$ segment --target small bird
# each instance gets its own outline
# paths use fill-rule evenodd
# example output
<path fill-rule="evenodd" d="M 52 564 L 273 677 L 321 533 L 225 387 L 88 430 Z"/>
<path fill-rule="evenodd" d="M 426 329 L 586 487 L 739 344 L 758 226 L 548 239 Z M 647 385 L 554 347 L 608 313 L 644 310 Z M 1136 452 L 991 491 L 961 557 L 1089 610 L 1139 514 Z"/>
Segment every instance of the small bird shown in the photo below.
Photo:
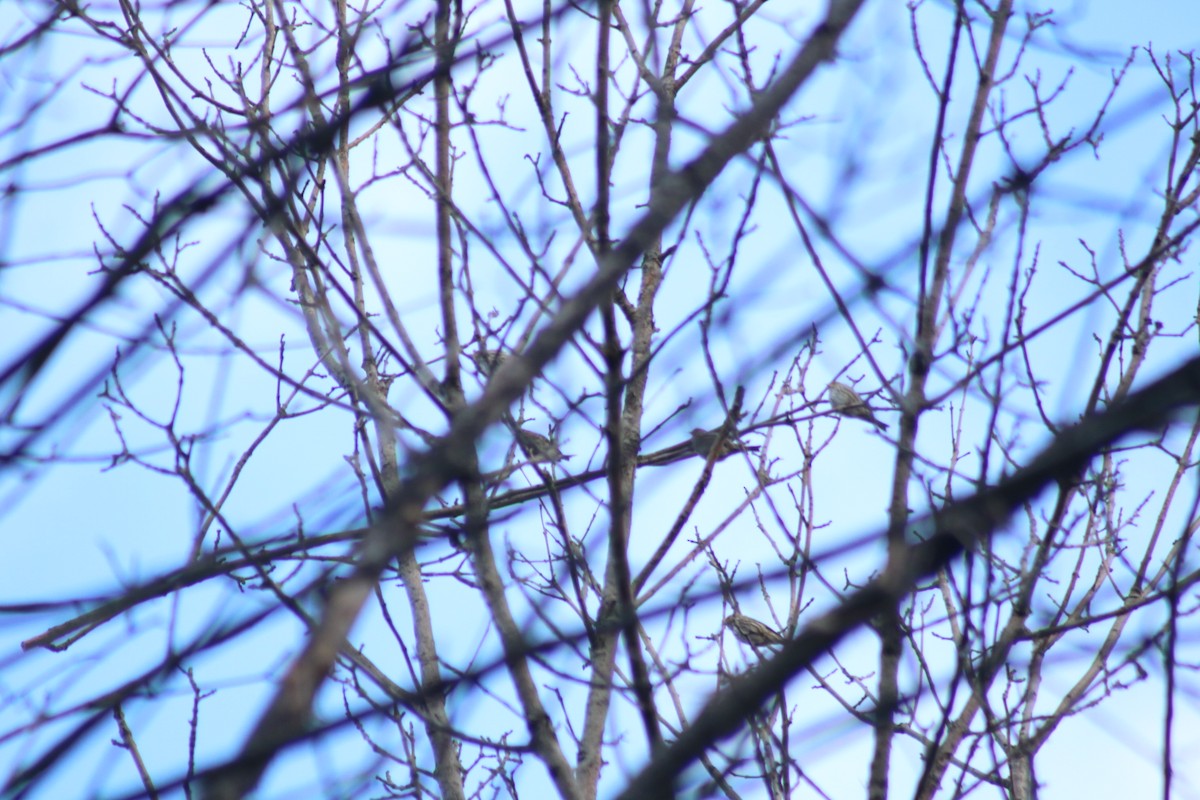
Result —
<path fill-rule="evenodd" d="M 718 432 L 696 428 L 691 431 L 690 442 L 690 447 L 693 453 L 702 457 L 707 458 L 718 438 Z M 756 452 L 761 448 L 756 445 L 748 445 L 731 434 L 722 441 L 717 460 L 723 459 L 735 452 Z"/>
<path fill-rule="evenodd" d="M 474 352 L 470 356 L 478 371 L 488 378 L 505 363 L 511 357 L 508 352 L 496 349 L 486 349 L 481 347 Z"/>
<path fill-rule="evenodd" d="M 833 409 L 842 416 L 865 420 L 875 425 L 881 430 L 886 430 L 888 425 L 878 420 L 871 409 L 862 399 L 852 387 L 833 380 L 828 385 L 830 392 L 830 402 Z"/>
<path fill-rule="evenodd" d="M 765 647 L 783 645 L 787 640 L 777 632 L 760 621 L 739 613 L 734 613 L 724 618 L 724 624 L 738 640 L 754 647 Z"/>
<path fill-rule="evenodd" d="M 563 460 L 569 460 L 571 456 L 562 454 L 556 442 L 541 434 L 521 428 L 516 430 L 516 439 L 532 463 L 557 462 Z"/>

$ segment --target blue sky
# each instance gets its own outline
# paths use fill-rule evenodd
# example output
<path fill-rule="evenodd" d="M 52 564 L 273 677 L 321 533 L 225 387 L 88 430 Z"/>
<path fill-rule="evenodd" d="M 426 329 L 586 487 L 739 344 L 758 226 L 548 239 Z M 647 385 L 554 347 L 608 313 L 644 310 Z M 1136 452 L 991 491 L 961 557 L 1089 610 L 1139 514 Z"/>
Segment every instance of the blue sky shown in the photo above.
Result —
<path fill-rule="evenodd" d="M 806 118 L 776 141 L 788 182 L 828 216 L 855 257 L 882 270 L 891 289 L 877 304 L 858 298 L 855 272 L 826 241 L 817 246 L 835 281 L 848 292 L 860 330 L 881 337 L 873 351 L 889 379 L 902 372 L 916 273 L 915 251 L 932 101 L 911 50 L 903 5 L 871 4 L 838 54 L 856 69 L 828 69 L 799 94 L 784 119 Z M 0 474 L 0 533 L 8 549 L 0 570 L 3 603 L 92 597 L 154 576 L 185 559 L 201 515 L 177 479 L 129 464 L 112 465 L 113 421 L 91 394 L 61 418 L 39 452 L 66 460 Z M 3 323 L 14 353 L 90 292 L 96 281 L 93 244 L 103 240 L 95 220 L 126 244 L 140 230 L 134 215 L 209 173 L 207 164 L 178 142 L 104 138 L 9 171 L 22 196 L 3 205 Z M 1130 254 L 1146 249 L 1165 149 L 1161 84 L 1143 53 L 1137 57 L 1111 110 L 1098 157 L 1087 147 L 1071 153 L 1035 189 L 1039 271 L 1028 314 L 1033 325 L 1085 295 L 1086 287 L 1053 264 L 1087 265 L 1080 238 L 1094 247 L 1102 275 L 1121 266 L 1115 218 Z M 262 599 L 212 585 L 108 624 L 67 654 L 17 653 L 16 644 L 71 615 L 66 611 L 6 619 L 3 731 L 20 724 L 47 698 L 60 709 L 157 662 L 170 644 L 260 610 Z M 727 391 L 741 381 L 756 403 L 831 307 L 768 180 L 711 337 L 713 356 Z M 221 486 L 274 410 L 273 380 L 190 314 L 177 319 L 188 365 L 183 378 L 158 349 L 135 358 L 123 371 L 124 388 L 161 423 L 179 403 L 180 431 L 221 431 L 196 449 L 195 472 L 211 492 Z M 361 506 L 345 460 L 351 419 L 337 411 L 290 420 L 255 453 L 223 511 L 245 536 L 285 534 L 300 516 L 311 533 L 360 522 Z M 716 263 L 727 257 L 753 170 L 744 157 L 720 178 L 669 268 L 659 318 L 666 365 L 648 394 L 647 430 L 691 402 L 649 445 L 679 442 L 692 426 L 714 427 L 723 413 L 698 354 L 700 336 L 691 315 L 710 293 L 702 241 Z M 312 349 L 286 294 L 287 271 L 268 257 L 272 243 L 237 199 L 229 199 L 185 230 L 180 266 L 191 277 L 209 274 L 201 295 L 269 364 L 278 362 L 281 336 L 287 370 L 299 375 L 313 365 Z M 1070 76 L 1069 89 L 1050 111 L 1059 134 L 1088 125 L 1130 49 L 1151 42 L 1159 55 L 1195 44 L 1190 4 L 1073 4 L 1030 47 L 1047 88 Z M 1048 797 L 1135 795 L 1159 774 L 1154 735 L 1143 748 L 1113 734 L 1117 719 L 1150 732 L 1163 720 L 1159 687 L 1151 681 L 1067 722 L 1040 759 Z M 128 80 L 133 64 L 92 58 L 97 43 L 67 27 L 18 59 L 0 63 L 0 124 L 13 125 L 39 84 L 66 64 L 86 64 L 18 134 L 6 136 L 4 154 L 94 126 L 109 106 L 88 89 Z M 201 751 L 211 758 L 234 751 L 283 665 L 305 640 L 295 619 L 276 613 L 252 638 L 195 663 L 205 685 L 222 690 L 203 704 Z M 366 187 L 359 198 L 407 322 L 435 353 L 436 298 L 430 270 L 432 217 L 424 194 L 401 178 Z M 813 482 L 824 526 L 818 553 L 880 528 L 890 490 L 892 446 L 866 428 L 846 421 L 824 451 Z M 480 95 L 513 93 L 505 110 L 516 129 L 490 128 L 483 148 L 529 229 L 553 239 L 550 262 L 570 259 L 572 230 L 563 209 L 541 201 L 524 154 L 542 143 L 510 53 L 480 84 Z M 36 411 L 76 385 L 77 376 L 107 365 L 124 338 L 145 328 L 148 309 L 170 310 L 168 294 L 141 280 L 72 338 L 24 403 Z M 838 798 L 860 796 L 869 739 L 802 677 L 791 689 L 816 735 L 796 745 L 818 784 Z M 1066 422 L 1077 413 L 1096 347 L 1090 332 L 1105 329 L 1112 311 L 1099 304 L 1035 341 L 1030 352 L 1048 381 L 1051 415 Z M 174 678 L 163 697 L 129 710 L 148 757 L 165 776 L 181 768 L 192 699 L 182 678 Z M 487 663 L 498 653 L 476 598 L 451 581 L 429 586 L 440 623 L 455 631 L 442 645 L 455 664 Z M 371 759 L 350 748 L 358 735 L 348 732 L 298 752 L 269 774 L 264 796 L 291 796 L 321 777 L 323 759 L 349 772 Z M 727 81 L 704 77 L 691 87 L 675 158 L 681 164 L 743 99 Z M 636 528 L 654 533 L 672 520 L 700 470 L 695 461 L 645 475 L 636 499 Z M 732 459 L 718 467 L 718 486 L 704 498 L 687 538 L 710 534 L 755 483 L 745 464 Z M 137 778 L 106 742 L 112 731 L 102 726 L 75 757 L 101 797 L 130 790 Z M 713 547 L 746 578 L 774 559 L 770 541 L 742 514 Z M 773 54 L 816 15 L 810 3 L 773 7 L 757 33 L 756 74 L 766 76 Z M 860 349 L 835 317 L 820 330 L 821 347 L 805 383 L 810 400 Z M 567 404 L 551 387 L 585 385 L 591 373 L 576 352 L 552 366 L 537 396 L 547 410 L 528 408 L 538 430 Z M 572 471 L 600 463 L 597 403 L 569 417 L 562 432 Z M 618 166 L 614 228 L 623 231 L 638 215 L 646 193 L 645 160 L 633 156 Z M 485 230 L 503 232 L 503 218 L 466 159 L 455 184 Z M 510 280 L 476 247 L 479 305 L 506 309 L 518 298 Z M 163 470 L 173 465 L 158 432 L 121 411 L 130 446 Z M 1000 237 L 967 286 L 1002 285 L 1013 265 L 1012 239 Z M 496 525 L 497 540 L 534 553 L 542 540 L 533 509 Z M 355 631 L 375 659 L 404 673 L 376 612 Z M 955 398 L 926 419 L 920 444 L 940 453 L 961 410 Z M 933 65 L 940 75 L 946 4 L 926 3 L 919 12 Z M 0 775 L 52 740 L 59 728 L 0 744 Z M 584 193 L 590 193 L 590 128 L 582 121 L 565 132 Z M 1171 327 L 1194 315 L 1195 287 L 1160 297 L 1155 312 Z M 355 164 L 358 179 L 404 162 L 395 138 L 382 137 L 378 149 Z M 590 496 L 574 495 L 569 508 L 590 545 L 607 529 Z M 1185 338 L 1156 340 L 1151 376 L 1195 350 L 1194 330 Z M 978 197 L 1009 172 L 992 140 L 976 174 Z M 832 572 L 864 578 L 879 564 L 880 547 L 849 553 Z M 1153 494 L 1167 473 L 1160 462 L 1130 471 L 1131 494 Z M 437 418 L 416 392 L 398 382 L 391 400 L 431 425 Z M 605 788 L 646 756 L 634 727 Z M 1012 452 L 1028 455 L 1049 439 L 1035 424 L 1025 424 Z M 719 603 L 699 607 L 689 633 L 717 633 Z M 1200 796 L 1200 777 L 1178 759 L 1178 796 Z M 1176 753 L 1188 753 L 1195 710 L 1181 706 Z M 39 13 L 35 3 L 0 11 L 0 31 L 20 30 L 19 15 Z M 1037 129 L 1024 125 L 1013 138 L 1018 155 L 1039 151 Z M 869 669 L 873 650 L 861 639 L 838 652 Z M 487 438 L 485 457 L 499 463 L 509 442 L 499 429 Z M 984 406 L 967 400 L 967 442 L 981 430 Z M 213 23 L 190 34 L 214 50 L 227 32 Z M 333 686 L 320 700 L 324 718 L 338 718 L 341 698 Z M 767 617 L 763 593 L 750 587 L 741 599 L 752 612 Z M 794 469 L 798 449 L 781 437 L 779 470 Z M 1004 94 L 1013 105 L 1028 101 L 1028 83 L 1015 79 Z M 589 49 L 591 33 L 564 32 L 561 47 Z M 879 382 L 860 359 L 848 373 L 874 389 Z M 1010 419 L 1029 418 L 1034 409 L 1018 400 L 1004 408 Z M 658 543 L 649 533 L 632 547 L 635 563 Z M 702 569 L 689 569 L 697 592 L 715 585 Z M 483 724 L 492 704 L 456 709 Z M 179 48 L 192 69 L 203 69 L 202 50 Z M 699 677 L 687 702 L 694 709 L 707 695 Z M 955 92 L 970 92 L 970 66 L 963 64 Z M 625 149 L 645 148 L 645 132 L 634 128 Z M 1012 204 L 1002 208 L 1001 232 L 1016 224 Z M 1079 669 L 1070 663 L 1058 674 L 1061 692 Z M 812 429 L 818 442 L 832 436 L 827 418 Z M 488 683 L 500 698 L 512 693 L 506 678 Z M 563 283 L 567 291 L 589 274 L 575 268 Z M 983 303 L 994 327 L 1001 301 Z M 899 758 L 897 786 L 912 781 Z M 1194 258 L 1179 267 L 1194 284 Z M 949 126 L 961 125 L 964 105 L 957 105 Z M 712 643 L 690 641 L 710 658 Z M 1091 58 L 1063 55 L 1066 44 Z M 153 110 L 144 87 L 136 98 Z"/>

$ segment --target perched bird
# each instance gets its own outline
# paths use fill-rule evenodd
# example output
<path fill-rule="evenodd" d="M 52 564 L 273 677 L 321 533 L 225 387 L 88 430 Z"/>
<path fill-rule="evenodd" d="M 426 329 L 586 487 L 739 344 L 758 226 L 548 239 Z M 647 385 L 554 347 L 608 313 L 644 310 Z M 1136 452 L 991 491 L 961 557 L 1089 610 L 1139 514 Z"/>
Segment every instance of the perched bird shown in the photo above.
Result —
<path fill-rule="evenodd" d="M 718 438 L 718 432 L 696 428 L 691 431 L 690 442 L 690 447 L 693 453 L 702 457 L 707 458 Z M 756 452 L 761 448 L 756 445 L 752 446 L 745 443 L 731 434 L 722 441 L 717 460 L 723 459 L 735 452 Z"/>
<path fill-rule="evenodd" d="M 510 354 L 506 351 L 495 349 L 486 349 L 481 347 L 474 352 L 470 356 L 478 371 L 485 376 L 489 377 L 510 358 Z"/>
<path fill-rule="evenodd" d="M 526 429 L 522 428 L 516 430 L 516 439 L 531 461 L 535 463 L 554 462 L 570 459 L 570 455 L 564 455 L 560 450 L 557 443 L 543 435 Z"/>
<path fill-rule="evenodd" d="M 882 430 L 886 430 L 888 425 L 878 420 L 871 409 L 862 399 L 852 387 L 836 381 L 827 384 L 830 390 L 830 402 L 833 409 L 842 416 L 860 419 L 870 422 Z"/>
<path fill-rule="evenodd" d="M 760 621 L 739 613 L 734 613 L 724 618 L 724 624 L 733 634 L 740 641 L 755 647 L 765 647 L 785 644 L 786 639 L 777 632 Z"/>

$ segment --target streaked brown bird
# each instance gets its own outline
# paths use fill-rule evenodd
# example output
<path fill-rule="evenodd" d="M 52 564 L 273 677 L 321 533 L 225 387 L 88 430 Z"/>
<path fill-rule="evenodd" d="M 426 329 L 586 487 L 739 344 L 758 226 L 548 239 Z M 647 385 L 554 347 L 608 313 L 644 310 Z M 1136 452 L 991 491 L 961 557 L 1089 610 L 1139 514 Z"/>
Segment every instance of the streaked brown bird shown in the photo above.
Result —
<path fill-rule="evenodd" d="M 572 458 L 562 453 L 557 443 L 543 435 L 526 429 L 521 428 L 516 430 L 516 438 L 518 443 L 532 462 L 536 463 L 555 462 Z"/>
<path fill-rule="evenodd" d="M 471 354 L 470 358 L 479 372 L 488 378 L 505 363 L 511 357 L 508 352 L 496 349 L 485 349 L 481 347 Z"/>
<path fill-rule="evenodd" d="M 873 424 L 881 430 L 886 430 L 888 425 L 878 420 L 871 409 L 852 387 L 836 381 L 828 383 L 830 394 L 830 402 L 833 409 L 842 416 L 864 420 Z"/>
<path fill-rule="evenodd" d="M 776 631 L 765 624 L 751 617 L 735 612 L 724 619 L 724 624 L 739 641 L 755 647 L 766 647 L 782 645 L 787 640 Z"/>
<path fill-rule="evenodd" d="M 700 428 L 696 428 L 691 431 L 690 440 L 690 447 L 693 453 L 702 457 L 707 458 L 718 438 L 718 431 L 707 431 Z M 731 434 L 722 441 L 717 460 L 723 459 L 736 452 L 756 452 L 761 448 L 756 445 L 748 445 Z"/>

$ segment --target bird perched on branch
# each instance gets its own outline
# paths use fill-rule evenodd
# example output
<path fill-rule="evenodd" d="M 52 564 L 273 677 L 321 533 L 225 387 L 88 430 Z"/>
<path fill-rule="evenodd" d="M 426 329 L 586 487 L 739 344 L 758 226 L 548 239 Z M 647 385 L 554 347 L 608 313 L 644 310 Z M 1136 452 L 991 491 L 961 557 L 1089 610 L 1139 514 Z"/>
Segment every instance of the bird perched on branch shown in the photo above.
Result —
<path fill-rule="evenodd" d="M 478 371 L 488 378 L 503 365 L 511 357 L 508 352 L 496 349 L 486 349 L 481 347 L 470 355 L 470 359 L 475 365 Z"/>
<path fill-rule="evenodd" d="M 555 462 L 570 459 L 570 455 L 565 455 L 561 452 L 557 443 L 543 435 L 526 429 L 522 428 L 516 430 L 516 438 L 519 445 L 533 463 Z"/>
<path fill-rule="evenodd" d="M 755 647 L 765 647 L 782 645 L 786 642 L 785 638 L 776 631 L 760 621 L 739 613 L 734 613 L 724 618 L 724 624 L 739 641 Z"/>
<path fill-rule="evenodd" d="M 830 402 L 833 409 L 842 416 L 865 420 L 875 425 L 881 430 L 886 430 L 888 425 L 878 420 L 871 409 L 852 387 L 836 381 L 827 384 L 830 390 Z"/>
<path fill-rule="evenodd" d="M 702 457 L 707 458 L 718 438 L 719 431 L 707 431 L 700 428 L 696 428 L 691 431 L 690 442 L 690 447 L 693 453 Z M 722 440 L 717 460 L 723 459 L 736 452 L 757 452 L 761 447 L 748 445 L 731 433 Z"/>

